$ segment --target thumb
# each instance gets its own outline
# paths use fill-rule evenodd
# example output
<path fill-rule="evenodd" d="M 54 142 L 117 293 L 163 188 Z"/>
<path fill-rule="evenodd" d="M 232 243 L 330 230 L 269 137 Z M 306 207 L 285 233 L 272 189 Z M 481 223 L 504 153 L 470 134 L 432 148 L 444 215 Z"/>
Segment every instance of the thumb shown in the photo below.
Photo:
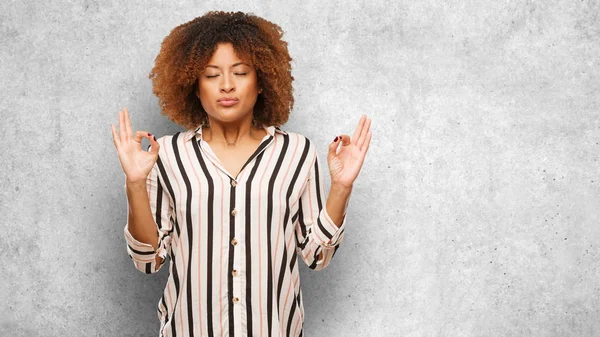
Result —
<path fill-rule="evenodd" d="M 337 153 L 337 149 L 339 145 L 340 143 L 341 145 L 341 138 L 340 136 L 336 136 L 334 140 L 330 143 L 328 150 L 328 154 L 327 156 L 329 162 Z"/>
<path fill-rule="evenodd" d="M 155 136 L 153 135 L 149 137 L 150 143 L 148 150 L 148 152 L 154 155 L 158 155 L 159 150 L 160 148 L 160 146 Z"/>

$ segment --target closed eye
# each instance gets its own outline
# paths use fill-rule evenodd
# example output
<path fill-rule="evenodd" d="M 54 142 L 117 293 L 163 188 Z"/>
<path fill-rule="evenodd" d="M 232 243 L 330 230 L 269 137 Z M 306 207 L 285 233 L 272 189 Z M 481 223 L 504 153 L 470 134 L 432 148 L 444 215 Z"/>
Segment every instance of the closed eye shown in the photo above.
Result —
<path fill-rule="evenodd" d="M 211 75 L 211 76 L 208 75 L 205 77 L 210 78 L 215 78 L 219 76 L 219 74 L 215 75 Z M 236 75 L 243 76 L 247 75 L 247 73 L 233 73 Z"/>

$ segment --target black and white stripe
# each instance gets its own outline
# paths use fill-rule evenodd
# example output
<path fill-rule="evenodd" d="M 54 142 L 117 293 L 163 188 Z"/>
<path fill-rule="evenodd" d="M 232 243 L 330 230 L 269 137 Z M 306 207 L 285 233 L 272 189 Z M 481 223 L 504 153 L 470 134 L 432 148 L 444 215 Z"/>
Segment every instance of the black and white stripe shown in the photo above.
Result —
<path fill-rule="evenodd" d="M 325 195 L 321 168 L 315 146 L 304 136 L 271 126 L 265 128 L 267 134 L 236 177 L 232 177 L 224 168 L 208 144 L 202 140 L 201 128 L 159 138 L 159 158 L 147 179 L 147 190 L 159 237 L 159 246 L 156 253 L 151 245 L 134 240 L 125 225 L 126 249 L 136 268 L 145 273 L 154 273 L 163 266 L 155 263 L 156 254 L 169 258 L 169 277 L 158 306 L 161 336 L 303 336 L 304 312 L 296 253 L 311 269 L 320 270 L 328 265 L 343 240 L 346 217 L 338 229 L 325 210 Z"/>

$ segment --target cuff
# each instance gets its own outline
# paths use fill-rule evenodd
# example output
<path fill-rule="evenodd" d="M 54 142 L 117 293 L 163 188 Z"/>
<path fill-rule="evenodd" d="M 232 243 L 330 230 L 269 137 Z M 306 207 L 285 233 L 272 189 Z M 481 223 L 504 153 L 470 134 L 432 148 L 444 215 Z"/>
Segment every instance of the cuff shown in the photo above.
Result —
<path fill-rule="evenodd" d="M 145 263 L 151 262 L 155 261 L 155 256 L 158 254 L 164 260 L 167 254 L 165 247 L 170 237 L 163 238 L 159 237 L 158 248 L 156 252 L 151 244 L 141 242 L 135 239 L 131 234 L 128 229 L 128 223 L 124 228 L 124 236 L 127 243 L 127 250 L 132 259 L 138 262 Z"/>
<path fill-rule="evenodd" d="M 346 223 L 346 214 L 344 214 L 341 226 L 339 227 L 332 221 L 329 215 L 326 210 L 326 207 L 323 207 L 318 217 L 316 226 L 313 226 L 316 235 L 315 237 L 318 244 L 324 247 L 331 247 L 338 246 L 343 240 L 343 234 L 345 229 Z"/>

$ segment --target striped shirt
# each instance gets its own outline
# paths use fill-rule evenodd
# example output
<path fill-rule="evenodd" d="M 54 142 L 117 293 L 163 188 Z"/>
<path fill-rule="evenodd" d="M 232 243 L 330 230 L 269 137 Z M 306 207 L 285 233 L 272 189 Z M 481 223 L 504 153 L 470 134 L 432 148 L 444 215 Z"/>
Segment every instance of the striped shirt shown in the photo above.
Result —
<path fill-rule="evenodd" d="M 346 214 L 339 229 L 326 212 L 323 176 L 315 146 L 304 136 L 269 126 L 264 128 L 267 132 L 260 144 L 244 165 L 236 178 L 231 176 L 202 137 L 202 127 L 159 138 L 159 157 L 146 181 L 151 210 L 156 223 L 159 239 L 157 249 L 132 237 L 126 224 L 124 230 L 127 251 L 137 269 L 148 274 L 157 272 L 165 262 L 156 265 L 155 256 L 169 257 L 169 277 L 157 307 L 160 324 L 159 336 L 303 336 L 304 309 L 299 277 L 298 255 L 311 269 L 320 270 L 328 265 L 343 240 Z"/>

